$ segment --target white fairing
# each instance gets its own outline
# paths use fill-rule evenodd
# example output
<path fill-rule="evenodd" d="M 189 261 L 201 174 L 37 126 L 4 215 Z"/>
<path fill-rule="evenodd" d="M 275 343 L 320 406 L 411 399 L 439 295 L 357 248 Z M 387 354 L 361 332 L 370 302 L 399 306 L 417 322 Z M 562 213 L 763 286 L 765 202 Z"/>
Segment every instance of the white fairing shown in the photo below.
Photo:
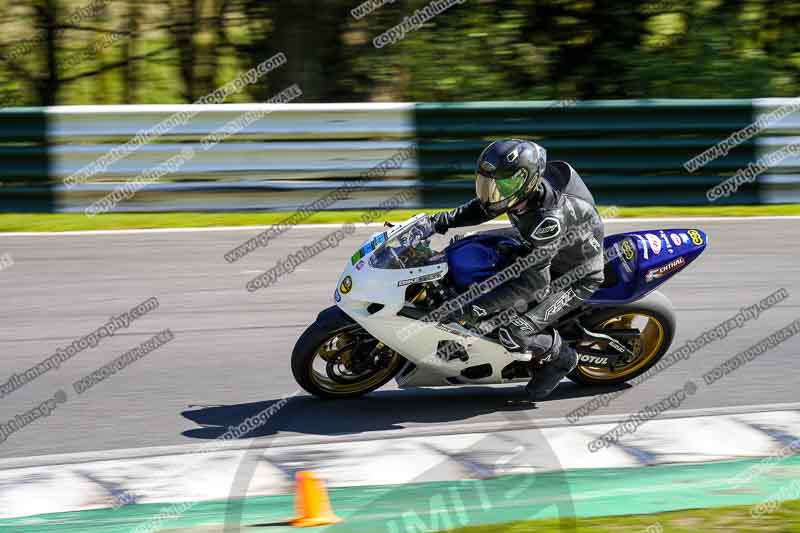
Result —
<path fill-rule="evenodd" d="M 398 312 L 407 305 L 405 293 L 412 280 L 423 278 L 426 282 L 443 278 L 449 269 L 445 261 L 414 268 L 376 268 L 370 260 L 374 251 L 351 261 L 340 278 L 334 298 L 338 306 L 373 336 L 417 366 L 412 371 L 408 365 L 395 378 L 399 387 L 439 386 L 469 383 L 492 384 L 507 382 L 500 376 L 503 369 L 516 359 L 498 343 L 479 336 L 454 323 L 445 325 L 399 316 Z M 459 342 L 467 351 L 468 361 L 454 359 L 447 361 L 437 356 L 437 345 L 444 340 Z M 421 219 L 427 220 L 426 215 L 417 215 L 403 224 L 391 228 L 384 237 L 387 243 Z M 491 365 L 491 373 L 483 377 L 471 379 L 461 374 L 463 370 L 485 364 Z M 382 304 L 381 309 L 370 313 L 367 309 L 370 304 Z M 366 245 L 383 234 L 379 232 L 366 241 Z M 349 276 L 351 281 L 344 283 Z"/>

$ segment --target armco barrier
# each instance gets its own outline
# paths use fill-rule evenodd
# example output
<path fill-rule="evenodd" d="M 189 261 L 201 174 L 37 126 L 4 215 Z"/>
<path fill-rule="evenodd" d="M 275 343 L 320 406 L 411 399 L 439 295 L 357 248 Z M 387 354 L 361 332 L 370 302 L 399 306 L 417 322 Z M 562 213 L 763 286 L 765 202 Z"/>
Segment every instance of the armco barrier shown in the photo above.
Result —
<path fill-rule="evenodd" d="M 758 177 L 761 203 L 800 203 L 800 154 L 785 159 L 776 167 L 772 168 Z M 756 159 L 768 153 L 789 145 L 800 145 L 800 112 L 795 112 L 764 130 L 756 139 Z M 780 108 L 786 108 L 792 106 L 800 106 L 800 99 L 784 99 L 773 98 L 753 100 L 756 118 L 768 116 Z"/>
<path fill-rule="evenodd" d="M 52 186 L 47 130 L 47 120 L 41 109 L 26 108 L 0 110 L 0 159 L 2 166 L 0 173 L 0 212 L 14 211 L 19 212 L 49 212 L 54 210 L 55 202 Z"/>
<path fill-rule="evenodd" d="M 773 110 L 795 102 L 788 99 L 730 100 L 682 100 L 678 99 L 569 102 L 490 102 L 443 104 L 241 104 L 219 105 L 65 106 L 46 108 L 13 108 L 0 111 L 0 150 L 5 165 L 0 180 L 0 211 L 78 211 L 123 182 L 168 159 L 190 144 L 197 155 L 178 170 L 119 205 L 119 210 L 138 211 L 187 210 L 292 209 L 348 179 L 357 178 L 396 153 L 417 145 L 417 157 L 409 159 L 330 208 L 371 207 L 401 189 L 413 187 L 421 193 L 414 207 L 451 205 L 473 195 L 472 175 L 476 158 L 488 141 L 507 136 L 531 138 L 546 146 L 550 159 L 566 159 L 585 177 L 599 202 L 620 205 L 667 204 L 704 205 L 706 190 L 757 159 L 760 154 L 800 140 L 800 112 L 789 115 L 691 174 L 683 167 L 687 161 Z M 793 156 L 717 203 L 775 203 L 799 201 L 800 158 Z M 84 184 L 69 188 L 63 186 L 64 179 L 135 136 L 178 112 L 190 111 L 194 117 L 104 169 Z M 255 111 L 265 112 L 264 116 L 206 152 L 200 140 L 243 114 Z"/>
<path fill-rule="evenodd" d="M 418 104 L 415 109 L 415 120 L 420 146 L 420 166 L 423 176 L 430 180 L 446 179 L 454 166 L 466 174 L 471 173 L 477 156 L 489 140 L 503 136 L 521 137 L 535 140 L 547 148 L 549 158 L 569 161 L 587 181 L 598 202 L 617 205 L 666 204 L 706 204 L 705 190 L 754 159 L 754 142 L 744 143 L 722 158 L 691 174 L 682 166 L 685 162 L 753 120 L 753 103 L 749 100 L 626 100 L 621 101 L 592 101 L 563 106 L 555 102 L 518 102 L 439 104 Z M 759 201 L 756 185 L 740 191 L 734 203 L 755 203 Z"/>

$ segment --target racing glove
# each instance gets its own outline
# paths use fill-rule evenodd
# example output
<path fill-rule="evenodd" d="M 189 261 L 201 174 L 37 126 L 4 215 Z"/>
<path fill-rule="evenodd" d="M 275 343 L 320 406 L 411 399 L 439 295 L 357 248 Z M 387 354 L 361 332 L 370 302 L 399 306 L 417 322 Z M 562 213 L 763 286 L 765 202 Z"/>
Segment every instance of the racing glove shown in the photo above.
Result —
<path fill-rule="evenodd" d="M 448 217 L 446 212 L 442 212 L 436 214 L 431 217 L 432 222 L 434 231 L 437 233 L 444 235 L 449 229 Z"/>
<path fill-rule="evenodd" d="M 436 214 L 431 217 L 433 224 L 434 231 L 441 234 L 445 234 L 450 228 L 456 227 L 475 226 L 483 223 L 494 218 L 486 212 L 478 198 L 473 198 L 472 200 L 450 211 L 441 212 Z"/>

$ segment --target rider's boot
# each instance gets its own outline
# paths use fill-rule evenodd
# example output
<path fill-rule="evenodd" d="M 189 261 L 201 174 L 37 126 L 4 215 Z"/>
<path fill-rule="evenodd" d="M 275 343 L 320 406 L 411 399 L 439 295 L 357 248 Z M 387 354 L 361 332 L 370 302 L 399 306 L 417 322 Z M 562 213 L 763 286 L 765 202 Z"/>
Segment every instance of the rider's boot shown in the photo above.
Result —
<path fill-rule="evenodd" d="M 526 386 L 526 390 L 532 401 L 539 401 L 550 395 L 564 377 L 577 366 L 577 355 L 573 348 L 563 342 L 558 331 L 552 328 L 537 330 L 536 324 L 524 315 L 513 318 L 508 324 L 498 328 L 498 336 L 501 344 L 519 361 L 527 362 L 531 367 L 533 377 Z"/>
<path fill-rule="evenodd" d="M 534 361 L 533 377 L 526 386 L 526 390 L 532 401 L 541 401 L 550 395 L 556 388 L 562 379 L 576 367 L 578 359 L 577 354 L 573 348 L 566 343 L 561 341 L 560 337 L 556 335 L 552 350 L 544 359 L 539 359 L 540 366 Z"/>

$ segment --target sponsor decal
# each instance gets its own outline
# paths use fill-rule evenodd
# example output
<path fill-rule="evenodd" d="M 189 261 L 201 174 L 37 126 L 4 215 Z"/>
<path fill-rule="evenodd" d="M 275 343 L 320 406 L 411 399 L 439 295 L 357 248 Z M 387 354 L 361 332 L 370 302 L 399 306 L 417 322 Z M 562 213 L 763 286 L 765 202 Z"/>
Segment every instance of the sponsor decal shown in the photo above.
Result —
<path fill-rule="evenodd" d="M 337 303 L 340 302 L 341 302 L 341 296 L 338 289 L 336 289 L 334 294 L 334 298 Z"/>
<path fill-rule="evenodd" d="M 670 253 L 674 253 L 673 248 L 668 238 L 666 233 L 662 230 L 661 229 L 660 234 L 660 235 Z"/>
<path fill-rule="evenodd" d="M 412 284 L 435 280 L 441 278 L 444 274 L 441 272 L 436 272 L 434 273 L 425 275 L 414 278 L 398 281 L 397 286 L 400 287 Z"/>
<path fill-rule="evenodd" d="M 375 248 L 376 248 L 382 244 L 387 240 L 387 233 L 385 232 L 373 239 L 371 243 L 374 249 Z"/>
<path fill-rule="evenodd" d="M 365 263 L 363 260 L 361 260 L 355 265 L 356 270 L 360 270 L 364 267 Z"/>
<path fill-rule="evenodd" d="M 552 217 L 545 217 L 532 233 L 532 238 L 535 240 L 544 240 L 552 238 L 558 235 L 561 230 L 561 225 L 559 219 Z"/>
<path fill-rule="evenodd" d="M 375 250 L 379 246 L 387 240 L 387 233 L 385 232 L 371 240 L 361 247 L 351 258 L 351 264 L 355 265 L 368 254 Z"/>
<path fill-rule="evenodd" d="M 579 363 L 591 364 L 595 365 L 608 366 L 608 358 L 606 357 L 597 356 L 585 354 L 581 354 L 579 357 Z"/>
<path fill-rule="evenodd" d="M 649 259 L 649 254 L 648 250 L 649 250 L 646 239 L 637 234 L 633 235 L 642 242 L 642 249 L 643 255 L 645 260 Z"/>
<path fill-rule="evenodd" d="M 662 247 L 660 238 L 653 234 L 648 233 L 644 235 L 644 236 L 649 244 L 651 249 L 655 255 L 659 255 L 661 251 Z"/>
<path fill-rule="evenodd" d="M 615 339 L 611 338 L 608 342 L 608 344 L 621 353 L 625 353 L 626 351 L 625 347 L 619 342 Z"/>
<path fill-rule="evenodd" d="M 564 309 L 567 305 L 576 295 L 573 289 L 569 288 L 568 290 L 562 293 L 559 297 L 545 312 L 544 320 L 546 321 L 552 316 Z"/>
<path fill-rule="evenodd" d="M 692 243 L 696 246 L 700 246 L 704 244 L 704 241 L 701 235 L 697 230 L 693 229 L 687 231 L 688 235 L 691 239 Z"/>
<path fill-rule="evenodd" d="M 677 246 L 681 246 L 682 242 L 680 237 L 678 234 L 672 233 L 668 235 L 670 236 L 670 238 L 676 247 Z"/>
<path fill-rule="evenodd" d="M 633 274 L 633 269 L 630 264 L 626 261 L 624 260 L 620 261 L 620 262 L 623 267 L 629 274 Z"/>
<path fill-rule="evenodd" d="M 680 233 L 680 237 L 683 243 L 688 243 L 690 239 L 686 233 Z"/>
<path fill-rule="evenodd" d="M 617 249 L 617 257 L 621 258 L 619 262 L 629 274 L 633 274 L 636 269 L 636 266 L 638 258 L 636 251 L 636 243 L 632 238 L 628 237 L 623 240 L 620 244 L 621 247 Z M 646 243 L 642 245 L 646 250 Z M 619 253 L 621 249 L 623 253 Z"/>
<path fill-rule="evenodd" d="M 686 265 L 685 257 L 681 256 L 659 267 L 650 270 L 646 273 L 645 282 L 649 283 L 655 280 L 662 278 L 666 275 L 682 268 Z"/>
<path fill-rule="evenodd" d="M 632 269 L 628 263 L 624 258 L 624 254 L 621 247 L 619 243 L 614 243 L 614 247 L 616 251 L 616 256 L 621 259 L 619 262 L 624 268 L 628 273 L 632 273 Z"/>
<path fill-rule="evenodd" d="M 635 252 L 633 246 L 630 241 L 626 239 L 622 241 L 621 245 L 621 249 L 622 255 L 625 259 L 629 261 L 633 259 Z"/>
<path fill-rule="evenodd" d="M 342 281 L 340 285 L 339 290 L 342 294 L 348 294 L 352 289 L 353 284 L 352 279 L 348 274 Z"/>
<path fill-rule="evenodd" d="M 462 338 L 469 339 L 470 335 L 466 334 L 463 332 L 456 329 L 440 323 L 435 325 L 436 328 L 451 334 L 458 336 Z"/>

